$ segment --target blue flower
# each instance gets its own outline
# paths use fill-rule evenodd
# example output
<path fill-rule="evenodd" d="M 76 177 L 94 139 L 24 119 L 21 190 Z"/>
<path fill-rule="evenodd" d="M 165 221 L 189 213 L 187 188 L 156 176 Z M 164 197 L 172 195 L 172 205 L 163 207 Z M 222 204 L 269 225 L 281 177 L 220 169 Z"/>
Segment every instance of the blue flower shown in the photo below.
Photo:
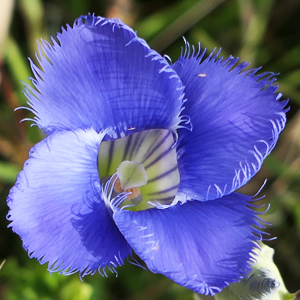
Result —
<path fill-rule="evenodd" d="M 67 274 L 78 272 L 82 276 L 99 272 L 105 276 L 107 269 L 112 272 L 135 252 L 152 272 L 163 274 L 177 283 L 198 293 L 213 295 L 229 284 L 240 280 L 248 272 L 253 259 L 253 251 L 261 237 L 263 225 L 253 209 L 252 197 L 240 194 L 235 191 L 248 182 L 259 170 L 265 158 L 275 146 L 279 135 L 285 125 L 286 101 L 281 101 L 273 73 L 257 74 L 258 69 L 245 71 L 246 63 L 239 64 L 236 58 L 218 58 L 219 53 L 213 52 L 204 60 L 205 50 L 197 52 L 186 43 L 186 48 L 176 63 L 170 64 L 136 35 L 133 30 L 119 21 L 89 15 L 76 20 L 73 27 L 67 26 L 52 44 L 42 41 L 37 56 L 41 69 L 30 62 L 35 77 L 32 81 L 34 88 L 26 86 L 25 91 L 35 122 L 47 137 L 34 146 L 8 197 L 10 227 L 21 237 L 25 249 L 42 263 L 48 262 L 49 270 Z"/>

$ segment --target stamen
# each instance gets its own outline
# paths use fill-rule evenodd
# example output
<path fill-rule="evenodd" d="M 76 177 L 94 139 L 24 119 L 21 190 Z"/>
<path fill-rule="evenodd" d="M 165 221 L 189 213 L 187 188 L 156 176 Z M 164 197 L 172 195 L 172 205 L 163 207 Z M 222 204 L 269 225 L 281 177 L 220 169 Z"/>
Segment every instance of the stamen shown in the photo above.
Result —
<path fill-rule="evenodd" d="M 115 182 L 113 190 L 117 193 L 119 193 L 117 194 L 124 192 L 129 193 L 131 194 L 127 195 L 127 199 L 131 200 L 135 198 L 140 195 L 140 188 L 138 187 L 134 187 L 126 189 L 122 189 L 121 184 L 121 182 L 119 176 Z M 116 177 L 117 177 L 116 173 L 115 175 L 112 175 Z"/>

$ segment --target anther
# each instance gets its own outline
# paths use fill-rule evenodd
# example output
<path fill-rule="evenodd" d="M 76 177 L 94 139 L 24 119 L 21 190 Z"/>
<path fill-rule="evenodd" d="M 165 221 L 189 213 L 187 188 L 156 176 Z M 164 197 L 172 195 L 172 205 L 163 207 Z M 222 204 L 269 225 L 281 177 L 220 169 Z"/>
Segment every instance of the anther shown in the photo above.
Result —
<path fill-rule="evenodd" d="M 119 178 L 118 178 L 115 183 L 114 186 L 114 191 L 119 194 L 119 193 L 123 192 L 130 193 L 132 193 L 127 196 L 127 199 L 131 200 L 135 198 L 139 195 L 140 195 L 140 188 L 138 187 L 134 187 L 123 190 L 121 186 L 121 182 Z M 113 175 L 116 176 L 118 175 Z"/>

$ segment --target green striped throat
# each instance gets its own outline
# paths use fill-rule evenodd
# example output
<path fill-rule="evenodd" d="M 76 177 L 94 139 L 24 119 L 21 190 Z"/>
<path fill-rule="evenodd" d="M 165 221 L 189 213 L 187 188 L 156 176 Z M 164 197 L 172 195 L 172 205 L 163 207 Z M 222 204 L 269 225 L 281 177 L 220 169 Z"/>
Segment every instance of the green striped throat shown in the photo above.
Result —
<path fill-rule="evenodd" d="M 128 192 L 127 197 L 119 207 L 130 205 L 129 210 L 143 210 L 151 208 L 155 205 L 170 205 L 173 201 L 176 195 L 180 180 L 177 161 L 174 137 L 172 133 L 168 130 L 154 129 L 135 133 L 126 137 L 110 141 L 102 141 L 98 155 L 98 168 L 101 184 L 109 185 L 106 191 L 111 200 L 121 193 Z"/>

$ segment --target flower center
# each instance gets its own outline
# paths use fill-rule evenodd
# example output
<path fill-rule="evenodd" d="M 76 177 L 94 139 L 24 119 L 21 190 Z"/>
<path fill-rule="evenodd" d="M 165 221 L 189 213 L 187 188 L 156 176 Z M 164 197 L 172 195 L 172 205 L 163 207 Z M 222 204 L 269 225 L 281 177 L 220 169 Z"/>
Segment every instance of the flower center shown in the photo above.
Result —
<path fill-rule="evenodd" d="M 135 133 L 122 138 L 110 141 L 104 141 L 101 143 L 98 155 L 98 168 L 101 184 L 106 195 L 105 198 L 107 204 L 117 198 L 122 200 L 117 201 L 119 207 L 127 206 L 131 210 L 143 210 L 151 208 L 155 205 L 169 205 L 174 201 L 180 181 L 179 173 L 177 163 L 177 157 L 174 145 L 174 138 L 172 133 L 167 130 L 162 130 L 154 129 Z"/>

